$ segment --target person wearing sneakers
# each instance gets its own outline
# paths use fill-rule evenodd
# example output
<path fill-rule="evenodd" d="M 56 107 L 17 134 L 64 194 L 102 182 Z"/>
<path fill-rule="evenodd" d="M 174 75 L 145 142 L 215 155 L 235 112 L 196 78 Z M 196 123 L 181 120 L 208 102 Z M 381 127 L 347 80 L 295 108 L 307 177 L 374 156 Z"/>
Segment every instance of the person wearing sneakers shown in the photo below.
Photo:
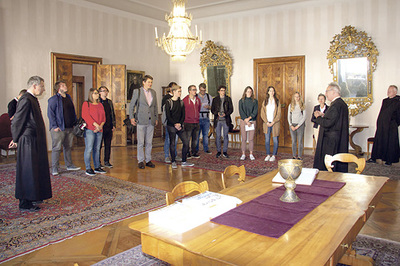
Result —
<path fill-rule="evenodd" d="M 68 171 L 81 169 L 75 166 L 72 161 L 71 150 L 73 143 L 73 127 L 77 120 L 74 105 L 72 101 L 71 96 L 67 93 L 68 89 L 65 81 L 57 81 L 54 86 L 54 95 L 48 99 L 48 108 L 47 113 L 49 120 L 49 125 L 52 142 L 52 175 L 59 175 L 59 157 L 63 148 L 64 161 Z"/>
<path fill-rule="evenodd" d="M 96 172 L 102 174 L 106 173 L 100 166 L 100 147 L 102 139 L 103 131 L 103 127 L 106 121 L 105 111 L 103 106 L 99 100 L 99 91 L 95 88 L 91 88 L 89 91 L 88 101 L 85 101 L 82 106 L 82 117 L 85 121 L 87 125 L 85 129 L 84 137 L 85 139 L 85 145 L 84 158 L 86 169 L 86 174 L 90 176 L 94 176 Z M 91 153 L 93 158 L 94 170 L 91 167 Z"/>
<path fill-rule="evenodd" d="M 113 136 L 113 132 L 116 128 L 116 124 L 115 113 L 113 104 L 111 100 L 107 98 L 109 91 L 107 87 L 106 86 L 103 86 L 99 87 L 100 98 L 100 102 L 103 104 L 105 112 L 106 118 L 106 122 L 103 127 L 103 131 L 102 144 L 104 141 L 104 166 L 110 168 L 114 167 L 113 166 L 110 162 L 111 146 L 111 144 Z M 101 151 L 101 146 L 100 149 Z"/>
<path fill-rule="evenodd" d="M 256 160 L 253 154 L 254 144 L 254 139 L 256 123 L 256 120 L 258 112 L 258 100 L 254 98 L 254 93 L 253 89 L 249 86 L 247 86 L 244 91 L 242 97 L 239 102 L 239 110 L 241 121 L 240 119 L 241 144 L 242 155 L 239 160 L 245 160 L 245 155 L 247 140 L 248 138 L 249 144 L 249 150 L 250 154 L 249 156 L 250 160 Z"/>
<path fill-rule="evenodd" d="M 292 154 L 294 159 L 302 160 L 303 149 L 304 145 L 304 138 L 305 124 L 306 112 L 304 103 L 299 92 L 295 92 L 292 97 L 292 101 L 288 108 L 288 119 L 289 127 L 291 135 L 292 143 Z M 296 145 L 297 147 L 297 158 L 296 155 Z"/>
<path fill-rule="evenodd" d="M 209 115 L 211 108 L 213 98 L 207 93 L 206 92 L 206 84 L 204 83 L 200 83 L 199 86 L 199 92 L 198 97 L 201 103 L 200 115 L 199 122 L 200 129 L 199 132 L 199 136 L 197 140 L 196 150 L 199 151 L 199 143 L 200 135 L 202 135 L 202 139 L 204 153 L 208 154 L 212 154 L 211 153 L 210 149 L 209 151 L 208 142 L 209 141 L 208 137 L 210 126 L 210 120 Z"/>
<path fill-rule="evenodd" d="M 163 125 L 165 130 L 164 150 L 165 163 L 171 163 L 171 160 L 169 156 L 169 152 L 170 140 L 166 125 Z M 164 107 L 165 104 L 168 99 L 172 98 L 173 94 L 172 96 L 171 88 L 173 85 L 177 85 L 177 83 L 175 82 L 170 82 L 167 88 L 166 94 L 167 95 L 163 96 L 161 104 L 161 113 L 163 113 Z M 176 139 L 175 146 L 175 150 L 176 152 L 177 150 L 177 139 Z M 175 156 L 177 157 L 177 153 L 175 152 Z M 176 138 L 179 137 L 176 134 Z"/>
<path fill-rule="evenodd" d="M 191 139 L 191 144 L 190 148 L 191 152 L 190 151 L 187 158 L 200 158 L 198 151 L 196 148 L 199 136 L 199 128 L 200 130 L 199 122 L 201 103 L 197 95 L 197 89 L 195 85 L 190 85 L 188 88 L 188 94 L 183 100 L 185 108 L 185 115 L 184 128 L 186 135 L 186 139 L 190 142 Z"/>
<path fill-rule="evenodd" d="M 223 129 L 223 158 L 229 158 L 227 152 L 229 140 L 228 134 L 231 123 L 231 118 L 230 116 L 233 112 L 233 106 L 232 101 L 230 97 L 226 95 L 226 86 L 222 85 L 218 87 L 218 95 L 215 97 L 213 99 L 211 111 L 214 116 L 214 127 L 216 134 L 216 143 L 217 151 L 216 158 L 221 158 L 221 134 Z"/>
<path fill-rule="evenodd" d="M 176 158 L 176 152 L 175 148 L 176 136 L 177 134 L 181 140 L 183 144 L 182 153 L 182 162 L 181 166 L 184 167 L 193 166 L 194 164 L 186 162 L 189 145 L 186 134 L 183 128 L 183 124 L 185 119 L 185 107 L 182 100 L 180 100 L 181 95 L 182 91 L 180 86 L 176 85 L 171 86 L 172 98 L 167 100 L 164 107 L 167 119 L 167 128 L 170 139 L 170 153 L 172 169 L 177 169 Z"/>
<path fill-rule="evenodd" d="M 267 88 L 266 98 L 263 103 L 261 109 L 261 118 L 263 121 L 263 131 L 265 135 L 265 142 L 266 152 L 267 156 L 265 157 L 264 161 L 275 161 L 278 149 L 279 139 L 280 124 L 281 114 L 281 110 L 279 100 L 276 94 L 275 88 L 272 85 Z M 271 157 L 270 147 L 270 143 L 271 133 L 273 140 L 273 152 Z"/>

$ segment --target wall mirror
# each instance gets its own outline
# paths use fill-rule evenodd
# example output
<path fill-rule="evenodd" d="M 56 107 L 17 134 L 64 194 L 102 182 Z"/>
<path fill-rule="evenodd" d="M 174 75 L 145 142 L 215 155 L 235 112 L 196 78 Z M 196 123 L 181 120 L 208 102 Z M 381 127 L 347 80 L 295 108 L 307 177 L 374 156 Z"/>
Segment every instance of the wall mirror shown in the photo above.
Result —
<path fill-rule="evenodd" d="M 200 59 L 201 72 L 204 79 L 204 83 L 206 83 L 208 92 L 212 97 L 218 96 L 218 87 L 224 84 L 227 88 L 226 94 L 230 96 L 230 77 L 232 73 L 232 59 L 229 55 L 226 48 L 222 46 L 216 45 L 212 40 L 208 40 L 204 48 L 202 49 Z"/>
<path fill-rule="evenodd" d="M 377 57 L 379 53 L 371 38 L 363 31 L 357 31 L 353 26 L 347 26 L 342 29 L 341 33 L 334 36 L 329 49 L 327 57 L 330 70 L 333 75 L 333 80 L 340 84 L 342 97 L 349 107 L 349 112 L 350 116 L 354 116 L 368 109 L 373 101 L 373 73 L 377 66 Z"/>

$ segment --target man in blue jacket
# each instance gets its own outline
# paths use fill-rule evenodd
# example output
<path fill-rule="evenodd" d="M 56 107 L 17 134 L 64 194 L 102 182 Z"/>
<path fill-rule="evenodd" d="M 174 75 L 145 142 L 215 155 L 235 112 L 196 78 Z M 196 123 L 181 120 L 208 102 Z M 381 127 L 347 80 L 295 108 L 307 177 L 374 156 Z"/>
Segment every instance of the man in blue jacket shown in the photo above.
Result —
<path fill-rule="evenodd" d="M 63 148 L 65 165 L 67 166 L 67 170 L 78 170 L 81 168 L 76 166 L 72 163 L 71 150 L 74 135 L 72 131 L 77 119 L 74 106 L 71 97 L 66 93 L 68 89 L 64 81 L 57 81 L 54 86 L 54 90 L 56 94 L 49 98 L 48 103 L 48 112 L 49 124 L 52 141 L 52 175 L 59 175 L 58 167 L 59 169 L 59 158 L 61 151 L 61 145 Z"/>

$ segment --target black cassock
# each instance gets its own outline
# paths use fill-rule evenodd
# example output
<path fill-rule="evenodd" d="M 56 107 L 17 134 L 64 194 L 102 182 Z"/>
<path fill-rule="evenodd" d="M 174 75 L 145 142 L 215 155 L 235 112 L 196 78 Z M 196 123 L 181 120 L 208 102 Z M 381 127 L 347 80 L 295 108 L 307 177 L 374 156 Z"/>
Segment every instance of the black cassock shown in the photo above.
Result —
<path fill-rule="evenodd" d="M 48 157 L 47 148 L 45 127 L 38 99 L 27 91 L 19 100 L 17 108 L 11 127 L 12 131 L 13 141 L 18 144 L 17 149 L 16 183 L 15 198 L 22 200 L 36 201 L 48 199 L 52 197 L 51 181 L 50 179 Z"/>
<path fill-rule="evenodd" d="M 341 97 L 333 101 L 323 117 L 316 118 L 315 122 L 320 125 L 319 135 L 314 159 L 314 168 L 325 171 L 327 170 L 324 163 L 324 158 L 326 154 L 333 155 L 339 153 L 348 153 L 349 137 L 349 118 L 348 107 Z M 348 172 L 348 163 L 335 162 L 334 165 L 333 171 L 338 172 Z"/>
<path fill-rule="evenodd" d="M 400 151 L 399 142 L 398 127 L 400 124 L 400 96 L 396 96 L 392 98 L 387 98 L 383 100 L 382 105 L 377 121 L 377 127 L 375 135 L 375 138 L 372 150 L 371 157 L 373 160 L 380 159 L 389 163 L 395 163 L 399 162 Z"/>

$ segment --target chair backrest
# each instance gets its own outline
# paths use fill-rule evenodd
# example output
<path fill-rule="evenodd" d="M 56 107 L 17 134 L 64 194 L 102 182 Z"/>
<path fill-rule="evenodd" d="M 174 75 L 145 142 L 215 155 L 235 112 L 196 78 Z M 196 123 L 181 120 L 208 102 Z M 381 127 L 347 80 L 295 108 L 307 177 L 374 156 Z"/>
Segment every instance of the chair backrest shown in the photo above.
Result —
<path fill-rule="evenodd" d="M 204 182 L 199 183 L 192 181 L 184 181 L 175 186 L 172 192 L 167 192 L 166 195 L 166 204 L 169 205 L 175 202 L 175 199 L 178 197 L 189 195 L 190 193 L 195 192 L 203 193 L 209 189 L 207 181 L 202 181 Z"/>
<path fill-rule="evenodd" d="M 11 122 L 8 113 L 5 113 L 0 116 L 0 139 L 3 138 L 8 137 L 12 137 L 11 130 Z"/>
<path fill-rule="evenodd" d="M 357 174 L 361 174 L 363 171 L 365 167 L 366 162 L 365 158 L 359 158 L 352 154 L 346 153 L 338 153 L 340 154 L 336 154 L 333 156 L 329 155 L 325 155 L 324 161 L 325 165 L 329 172 L 333 172 L 332 170 L 334 161 L 338 161 L 348 163 L 356 163 L 357 165 L 356 170 L 355 168 Z"/>
<path fill-rule="evenodd" d="M 222 181 L 223 189 L 227 188 L 226 187 L 226 179 L 234 175 L 239 175 L 238 181 L 241 183 L 245 182 L 246 173 L 245 166 L 243 165 L 239 167 L 235 165 L 231 165 L 231 166 L 226 167 L 223 174 L 222 175 Z"/>
<path fill-rule="evenodd" d="M 239 119 L 240 121 L 240 116 L 236 116 L 235 119 L 235 125 L 234 129 L 240 129 L 240 123 Z"/>

